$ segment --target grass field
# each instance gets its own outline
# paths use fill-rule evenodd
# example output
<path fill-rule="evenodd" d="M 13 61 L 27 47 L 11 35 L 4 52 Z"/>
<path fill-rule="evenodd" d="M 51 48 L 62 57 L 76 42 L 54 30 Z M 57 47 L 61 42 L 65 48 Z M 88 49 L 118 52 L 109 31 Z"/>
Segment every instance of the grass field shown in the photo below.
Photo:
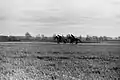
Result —
<path fill-rule="evenodd" d="M 52 43 L 26 42 L 8 42 L 2 43 L 1 41 L 0 46 L 0 80 L 120 80 L 120 44 L 118 43 L 83 43 L 75 45 L 76 44 L 58 44 Z"/>

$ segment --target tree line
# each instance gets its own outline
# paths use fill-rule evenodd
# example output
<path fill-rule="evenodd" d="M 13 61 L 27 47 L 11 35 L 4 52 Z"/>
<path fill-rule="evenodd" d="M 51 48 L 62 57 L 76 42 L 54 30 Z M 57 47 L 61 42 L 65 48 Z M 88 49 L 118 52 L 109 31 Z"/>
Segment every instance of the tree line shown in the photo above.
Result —
<path fill-rule="evenodd" d="M 46 37 L 48 36 L 38 34 L 36 37 L 32 36 L 29 32 L 26 32 L 24 36 L 7 36 L 1 35 L 0 37 L 0 41 L 4 41 L 2 42 L 7 41 L 39 41 L 52 42 L 56 42 L 55 38 L 54 40 L 55 36 L 56 36 L 59 34 L 54 34 L 54 35 L 50 37 Z M 81 36 L 75 36 L 75 35 L 73 36 L 77 39 L 79 39 L 84 42 L 100 42 L 110 40 L 120 40 L 120 37 L 112 38 L 113 37 L 102 36 L 98 36 L 100 37 L 96 36 L 92 36 L 86 35 L 86 37 L 84 37 L 80 35 Z M 69 35 L 71 34 L 69 34 L 64 36 L 63 35 L 58 35 L 60 36 L 65 38 Z"/>

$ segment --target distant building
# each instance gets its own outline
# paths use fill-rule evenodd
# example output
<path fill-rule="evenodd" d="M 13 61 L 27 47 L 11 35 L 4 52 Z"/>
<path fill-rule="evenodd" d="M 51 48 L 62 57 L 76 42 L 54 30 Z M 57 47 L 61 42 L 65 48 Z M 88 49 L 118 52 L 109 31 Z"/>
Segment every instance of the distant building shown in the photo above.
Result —
<path fill-rule="evenodd" d="M 0 38 L 1 43 L 2 42 L 7 41 L 9 40 L 8 36 L 5 36 L 1 35 Z"/>
<path fill-rule="evenodd" d="M 24 36 L 15 36 L 17 39 L 22 40 L 26 39 L 26 37 Z"/>
<path fill-rule="evenodd" d="M 120 36 L 119 35 L 118 40 L 120 40 Z"/>
<path fill-rule="evenodd" d="M 36 38 L 40 38 L 41 37 L 39 33 L 37 36 L 36 34 Z"/>
<path fill-rule="evenodd" d="M 113 38 L 111 37 L 107 37 L 107 40 L 113 40 Z"/>
<path fill-rule="evenodd" d="M 43 39 L 46 37 L 42 34 L 41 37 Z"/>

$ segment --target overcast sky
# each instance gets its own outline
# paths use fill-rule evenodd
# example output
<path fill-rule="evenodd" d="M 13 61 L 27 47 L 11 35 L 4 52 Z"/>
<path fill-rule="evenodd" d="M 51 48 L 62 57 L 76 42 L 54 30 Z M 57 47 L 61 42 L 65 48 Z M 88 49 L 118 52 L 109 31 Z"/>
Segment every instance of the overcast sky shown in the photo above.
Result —
<path fill-rule="evenodd" d="M 72 33 L 75 35 L 87 35 L 108 36 L 120 36 L 120 0 L 0 0 L 0 33 L 6 35 L 23 35 L 27 32 L 29 32 L 34 36 L 38 34 L 44 34 L 47 36 L 51 36 L 54 34 L 65 34 Z"/>

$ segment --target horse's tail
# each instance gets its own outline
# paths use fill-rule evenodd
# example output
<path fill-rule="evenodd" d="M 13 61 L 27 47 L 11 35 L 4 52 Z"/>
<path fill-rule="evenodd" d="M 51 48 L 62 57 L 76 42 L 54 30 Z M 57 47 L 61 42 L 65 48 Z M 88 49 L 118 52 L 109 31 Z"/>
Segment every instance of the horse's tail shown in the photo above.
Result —
<path fill-rule="evenodd" d="M 82 43 L 82 41 L 83 40 L 79 39 L 79 42 Z"/>
<path fill-rule="evenodd" d="M 81 39 L 77 38 L 76 37 L 75 43 L 77 44 L 78 43 L 82 43 Z"/>

